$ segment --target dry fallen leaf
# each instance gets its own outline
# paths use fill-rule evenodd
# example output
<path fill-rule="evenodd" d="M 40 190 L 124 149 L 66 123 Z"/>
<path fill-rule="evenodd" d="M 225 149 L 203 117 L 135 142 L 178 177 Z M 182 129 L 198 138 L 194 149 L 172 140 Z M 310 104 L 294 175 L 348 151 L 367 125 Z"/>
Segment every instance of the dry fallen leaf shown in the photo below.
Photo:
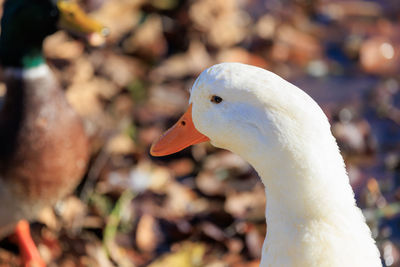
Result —
<path fill-rule="evenodd" d="M 365 41 L 362 45 L 360 49 L 360 63 L 364 70 L 367 72 L 375 74 L 388 75 L 396 73 L 400 67 L 400 44 L 393 43 L 390 39 L 383 37 L 376 36 Z"/>
<path fill-rule="evenodd" d="M 114 136 L 110 139 L 108 141 L 106 145 L 106 149 L 108 153 L 113 154 L 121 154 L 119 155 L 129 154 L 133 153 L 135 150 L 135 145 L 132 139 L 126 134 L 121 133 L 119 134 Z"/>
<path fill-rule="evenodd" d="M 222 51 L 218 53 L 217 58 L 218 62 L 236 62 L 253 65 L 259 67 L 264 68 L 268 68 L 268 64 L 266 60 L 262 57 L 254 53 L 251 53 L 244 49 L 239 47 L 236 47 L 225 50 L 222 50 Z"/>
<path fill-rule="evenodd" d="M 208 209 L 208 202 L 203 199 L 198 197 L 194 191 L 188 187 L 183 185 L 176 182 L 172 182 L 167 188 L 167 198 L 165 202 L 165 208 L 168 212 L 165 214 L 173 218 L 177 218 L 194 214 L 204 211 Z"/>
<path fill-rule="evenodd" d="M 80 225 L 76 225 L 76 220 L 85 217 L 85 216 L 87 212 L 87 206 L 78 198 L 74 196 L 69 196 L 64 200 L 57 205 L 57 212 L 61 218 L 61 220 L 65 226 L 69 229 L 74 229 L 74 227 L 80 227 Z"/>
<path fill-rule="evenodd" d="M 264 218 L 266 198 L 265 200 L 265 193 L 264 189 L 260 186 L 258 186 L 252 191 L 237 193 L 234 192 L 228 193 L 227 198 L 225 204 L 225 210 L 232 215 L 237 218 L 245 218 L 252 219 L 250 218 L 256 219 L 254 218 L 260 219 Z"/>
<path fill-rule="evenodd" d="M 226 191 L 226 182 L 222 181 L 223 180 L 218 179 L 214 173 L 210 171 L 203 171 L 196 177 L 196 181 L 195 181 L 197 186 L 201 191 L 203 193 L 209 196 L 222 195 L 224 195 Z"/>
<path fill-rule="evenodd" d="M 154 252 L 157 247 L 162 240 L 161 236 L 162 237 L 157 220 L 149 214 L 144 214 L 139 220 L 137 227 L 136 234 L 136 244 L 141 251 L 149 253 Z"/>
<path fill-rule="evenodd" d="M 71 60 L 75 60 L 83 54 L 84 48 L 84 44 L 76 40 L 72 40 L 65 32 L 60 31 L 52 35 L 45 39 L 43 46 L 43 50 L 45 55 L 50 58 L 55 59 Z"/>
<path fill-rule="evenodd" d="M 153 58 L 157 58 L 161 56 L 166 53 L 167 47 L 166 41 L 163 34 L 162 21 L 160 16 L 153 14 L 146 18 L 145 22 L 137 27 L 136 31 L 128 38 L 123 42 L 123 46 L 124 50 L 128 53 L 138 53 L 143 56 Z"/>
<path fill-rule="evenodd" d="M 309 62 L 314 59 L 317 59 L 321 57 L 322 49 L 321 45 L 317 38 L 311 34 L 305 31 L 300 30 L 288 24 L 283 24 L 278 27 L 276 37 L 274 40 L 274 44 L 272 52 L 272 56 L 275 60 L 279 61 L 283 61 L 290 60 L 298 64 L 303 65 Z"/>
<path fill-rule="evenodd" d="M 249 22 L 249 18 L 245 11 L 240 9 L 238 5 L 239 2 L 232 0 L 201 0 L 193 3 L 189 10 L 189 15 L 198 29 L 206 33 L 210 44 L 220 47 L 228 47 L 238 43 L 245 38 Z"/>
<path fill-rule="evenodd" d="M 174 252 L 164 255 L 159 259 L 147 266 L 149 267 L 193 267 L 202 266 L 202 262 L 205 251 L 205 245 L 198 243 L 193 243 L 188 242 L 178 245 Z"/>
<path fill-rule="evenodd" d="M 196 40 L 192 40 L 187 51 L 183 53 L 180 53 L 173 55 L 162 62 L 160 66 L 151 71 L 151 77 L 156 81 L 161 81 L 165 79 L 172 78 L 183 78 L 189 75 L 195 76 L 199 74 L 206 68 L 211 66 L 214 62 L 207 50 L 204 44 Z"/>
<path fill-rule="evenodd" d="M 246 246 L 248 249 L 252 257 L 257 259 L 261 258 L 262 248 L 264 240 L 264 235 L 263 235 L 258 231 L 256 227 L 252 226 L 248 231 L 245 238 Z"/>

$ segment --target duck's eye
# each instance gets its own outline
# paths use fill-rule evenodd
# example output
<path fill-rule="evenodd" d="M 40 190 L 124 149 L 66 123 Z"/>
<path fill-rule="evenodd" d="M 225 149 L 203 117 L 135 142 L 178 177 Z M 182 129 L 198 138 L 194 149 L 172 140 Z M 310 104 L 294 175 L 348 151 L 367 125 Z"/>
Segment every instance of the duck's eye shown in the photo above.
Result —
<path fill-rule="evenodd" d="M 221 103 L 223 100 L 220 96 L 214 95 L 212 96 L 211 97 L 211 102 L 217 104 Z"/>

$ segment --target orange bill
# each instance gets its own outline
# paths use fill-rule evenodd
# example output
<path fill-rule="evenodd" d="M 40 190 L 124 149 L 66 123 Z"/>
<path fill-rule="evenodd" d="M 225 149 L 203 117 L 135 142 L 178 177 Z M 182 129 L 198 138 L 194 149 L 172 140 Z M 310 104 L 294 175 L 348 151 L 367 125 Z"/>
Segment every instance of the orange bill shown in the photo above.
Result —
<path fill-rule="evenodd" d="M 151 155 L 156 156 L 163 156 L 175 153 L 182 150 L 187 147 L 191 145 L 197 144 L 203 142 L 209 141 L 209 138 L 199 132 L 195 127 L 192 120 L 192 103 L 188 109 L 183 116 L 179 119 L 177 123 L 164 133 L 152 146 L 150 151 Z"/>

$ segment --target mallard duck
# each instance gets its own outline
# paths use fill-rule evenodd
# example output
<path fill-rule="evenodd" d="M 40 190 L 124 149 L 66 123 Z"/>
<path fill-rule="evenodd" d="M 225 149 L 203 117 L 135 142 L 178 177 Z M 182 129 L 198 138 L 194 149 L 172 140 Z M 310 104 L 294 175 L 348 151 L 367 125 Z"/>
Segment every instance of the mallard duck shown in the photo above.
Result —
<path fill-rule="evenodd" d="M 106 31 L 103 26 L 88 17 L 72 2 L 63 1 L 53 2 L 49 0 L 9 0 L 4 3 L 3 16 L 1 22 L 0 51 L 0 59 L 3 69 L 3 78 L 7 91 L 0 110 L 0 239 L 15 230 L 22 255 L 26 266 L 33 264 L 44 266 L 29 234 L 29 226 L 26 220 L 32 220 L 44 206 L 51 205 L 74 189 L 84 174 L 89 156 L 89 144 L 80 118 L 67 102 L 61 87 L 45 61 L 42 51 L 42 44 L 44 39 L 55 32 L 59 25 L 75 34 L 81 34 L 88 37 L 89 42 L 99 43 Z"/>
<path fill-rule="evenodd" d="M 171 154 L 191 145 L 210 140 L 212 145 L 229 150 L 240 155 L 256 169 L 264 184 L 267 198 L 266 215 L 268 230 L 263 246 L 260 266 L 328 267 L 381 266 L 380 255 L 361 211 L 356 205 L 354 195 L 335 139 L 331 133 L 328 119 L 316 102 L 303 91 L 280 77 L 266 70 L 252 66 L 238 63 L 223 63 L 211 67 L 203 72 L 195 82 L 191 90 L 189 109 L 177 123 L 154 143 L 151 149 L 151 155 L 160 156 Z"/>

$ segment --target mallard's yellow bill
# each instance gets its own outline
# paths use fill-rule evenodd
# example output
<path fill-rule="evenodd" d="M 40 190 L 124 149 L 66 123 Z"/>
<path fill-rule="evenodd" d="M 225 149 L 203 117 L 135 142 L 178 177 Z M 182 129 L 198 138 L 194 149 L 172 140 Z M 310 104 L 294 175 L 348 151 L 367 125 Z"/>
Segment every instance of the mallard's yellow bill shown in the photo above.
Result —
<path fill-rule="evenodd" d="M 156 156 L 163 156 L 175 153 L 191 145 L 196 144 L 203 142 L 209 141 L 209 138 L 204 135 L 197 130 L 194 125 L 192 119 L 192 103 L 188 109 L 183 116 L 179 119 L 177 123 L 164 133 L 152 146 L 150 151 L 151 155 Z"/>
<path fill-rule="evenodd" d="M 108 28 L 104 27 L 101 23 L 89 17 L 80 7 L 77 3 L 73 1 L 64 0 L 60 0 L 56 3 L 60 12 L 59 26 L 64 29 L 78 35 L 86 38 L 90 45 L 95 46 L 99 46 L 105 43 L 105 38 L 109 32 Z"/>

